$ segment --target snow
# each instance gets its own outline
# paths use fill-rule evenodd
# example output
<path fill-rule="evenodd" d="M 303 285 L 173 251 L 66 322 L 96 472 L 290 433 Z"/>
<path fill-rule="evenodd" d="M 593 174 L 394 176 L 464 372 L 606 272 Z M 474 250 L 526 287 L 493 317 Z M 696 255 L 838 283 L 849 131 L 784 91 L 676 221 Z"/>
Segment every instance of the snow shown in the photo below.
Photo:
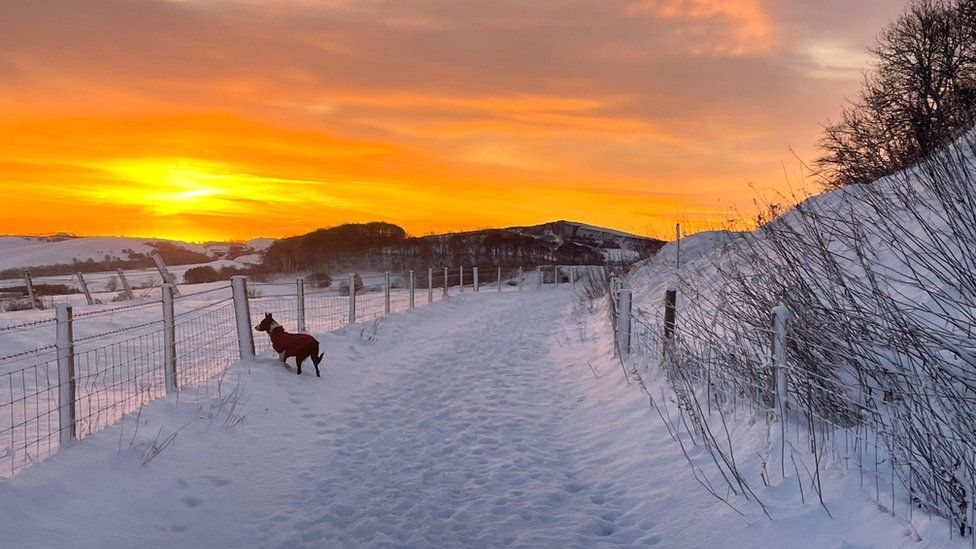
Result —
<path fill-rule="evenodd" d="M 154 239 L 123 237 L 82 237 L 53 241 L 39 237 L 0 236 L 0 269 L 21 268 L 57 264 L 67 264 L 77 261 L 83 262 L 89 259 L 100 261 L 107 255 L 112 257 L 125 259 L 129 256 L 124 250 L 128 249 L 138 253 L 148 255 L 154 251 L 146 242 L 164 241 L 164 239 Z M 172 241 L 184 248 L 201 253 L 208 253 L 203 245 Z"/>
<path fill-rule="evenodd" d="M 829 519 L 818 505 L 801 503 L 793 482 L 765 489 L 775 521 L 748 512 L 744 518 L 706 493 L 692 477 L 687 462 L 647 397 L 625 378 L 613 350 L 604 306 L 583 307 L 568 289 L 548 289 L 517 292 L 468 292 L 442 302 L 318 336 L 327 354 L 322 378 L 296 375 L 267 356 L 232 367 L 222 379 L 146 405 L 140 412 L 0 484 L 0 536 L 4 547 L 130 547 L 134 546 L 245 547 L 597 547 L 714 547 L 891 547 L 909 544 L 915 533 L 883 512 L 857 486 L 857 479 L 831 470 L 827 498 L 835 519 Z M 745 420 L 731 432 L 738 442 L 761 443 Z M 174 433 L 176 437 L 155 456 L 153 450 Z M 918 547 L 933 545 L 924 531 Z M 708 456 L 699 452 L 690 458 L 699 462 Z"/>

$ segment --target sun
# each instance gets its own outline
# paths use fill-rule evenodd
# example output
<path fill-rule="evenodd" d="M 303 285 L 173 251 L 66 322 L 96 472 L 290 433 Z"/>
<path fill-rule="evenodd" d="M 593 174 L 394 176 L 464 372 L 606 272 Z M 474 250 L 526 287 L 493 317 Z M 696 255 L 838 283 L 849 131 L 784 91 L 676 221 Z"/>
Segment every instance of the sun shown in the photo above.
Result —
<path fill-rule="evenodd" d="M 236 200 L 245 194 L 247 176 L 234 169 L 232 165 L 184 158 L 145 158 L 120 160 L 102 164 L 97 167 L 106 173 L 116 184 L 102 187 L 93 191 L 102 200 L 116 204 L 138 206 L 155 215 L 170 216 L 185 214 L 224 214 L 235 210 Z"/>

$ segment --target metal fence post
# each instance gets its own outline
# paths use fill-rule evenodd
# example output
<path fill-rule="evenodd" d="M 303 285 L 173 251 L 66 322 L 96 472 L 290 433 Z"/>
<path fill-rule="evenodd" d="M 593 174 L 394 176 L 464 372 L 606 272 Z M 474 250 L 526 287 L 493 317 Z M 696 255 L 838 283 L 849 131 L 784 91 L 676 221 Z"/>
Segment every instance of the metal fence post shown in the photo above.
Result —
<path fill-rule="evenodd" d="M 163 315 L 164 375 L 167 395 L 174 393 L 178 390 L 176 360 L 175 309 L 174 304 L 174 288 L 172 284 L 165 284 L 161 287 Z M 247 324 L 250 325 L 249 318 Z"/>
<path fill-rule="evenodd" d="M 631 291 L 627 288 L 621 287 L 618 291 L 618 304 L 617 311 L 618 315 L 617 328 L 618 353 L 622 356 L 630 353 L 631 296 Z"/>
<path fill-rule="evenodd" d="M 497 291 L 501 293 L 502 287 L 502 269 L 501 267 L 497 267 Z"/>
<path fill-rule="evenodd" d="M 673 288 L 667 288 L 665 296 L 664 329 L 664 338 L 669 339 L 674 335 L 676 324 L 676 290 Z"/>
<path fill-rule="evenodd" d="M 31 275 L 29 269 L 24 269 L 23 274 L 30 304 L 31 309 L 38 309 L 37 304 L 35 291 Z"/>
<path fill-rule="evenodd" d="M 59 390 L 59 442 L 62 447 L 67 446 L 76 439 L 75 409 L 74 405 L 76 397 L 75 361 L 73 337 L 72 305 L 62 303 L 56 306 L 56 339 L 58 374 Z"/>
<path fill-rule="evenodd" d="M 242 360 L 250 359 L 256 356 L 251 325 L 249 301 L 246 276 L 236 275 L 231 278 L 233 299 L 234 305 L 240 356 Z"/>
<path fill-rule="evenodd" d="M 571 288 L 576 286 L 576 268 L 575 266 L 570 266 L 569 268 L 569 272 Z"/>
<path fill-rule="evenodd" d="M 443 296 L 447 297 L 449 292 L 448 285 L 448 276 L 449 274 L 448 267 L 444 267 Z"/>
<path fill-rule="evenodd" d="M 463 266 L 459 266 L 459 293 L 463 293 L 464 285 L 464 270 Z"/>
<path fill-rule="evenodd" d="M 301 277 L 296 278 L 297 322 L 297 332 L 306 332 L 305 290 L 305 279 Z"/>
<path fill-rule="evenodd" d="M 785 306 L 781 304 L 773 308 L 773 326 L 772 359 L 774 371 L 775 389 L 775 413 L 780 424 L 781 436 L 781 469 L 782 477 L 785 478 L 785 442 L 786 406 L 788 386 L 787 371 L 787 359 L 786 348 L 787 326 L 790 316 L 790 310 Z"/>
<path fill-rule="evenodd" d="M 416 279 L 414 270 L 409 270 L 409 289 L 408 304 L 409 308 L 415 308 L 415 289 Z"/>
<path fill-rule="evenodd" d="M 355 277 L 355 273 L 349 275 L 349 307 L 348 312 L 349 324 L 354 324 L 356 321 L 356 298 Z"/>
<path fill-rule="evenodd" d="M 388 316 L 391 312 L 391 302 L 390 298 L 391 286 L 391 277 L 389 272 L 386 272 L 384 278 L 384 314 Z"/>
<path fill-rule="evenodd" d="M 518 289 L 520 292 L 523 288 L 523 267 L 519 265 L 518 270 L 518 279 L 517 281 Z"/>
<path fill-rule="evenodd" d="M 116 271 L 122 284 L 124 293 L 129 301 L 135 298 L 131 287 L 127 279 L 123 270 L 120 268 Z"/>
<path fill-rule="evenodd" d="M 79 284 L 86 299 L 87 305 L 94 305 L 94 299 L 93 299 L 86 281 L 82 273 L 78 272 L 76 274 Z"/>
<path fill-rule="evenodd" d="M 479 285 L 479 267 L 473 267 L 473 292 L 480 292 Z"/>
<path fill-rule="evenodd" d="M 428 304 L 432 303 L 433 299 L 433 269 L 429 267 L 428 271 L 427 288 L 427 300 Z"/>
<path fill-rule="evenodd" d="M 774 335 L 772 343 L 772 350 L 773 366 L 775 370 L 775 396 L 777 413 L 780 417 L 784 417 L 787 386 L 787 367 L 786 348 L 787 324 L 790 317 L 790 310 L 782 304 L 773 308 L 773 329 Z"/>

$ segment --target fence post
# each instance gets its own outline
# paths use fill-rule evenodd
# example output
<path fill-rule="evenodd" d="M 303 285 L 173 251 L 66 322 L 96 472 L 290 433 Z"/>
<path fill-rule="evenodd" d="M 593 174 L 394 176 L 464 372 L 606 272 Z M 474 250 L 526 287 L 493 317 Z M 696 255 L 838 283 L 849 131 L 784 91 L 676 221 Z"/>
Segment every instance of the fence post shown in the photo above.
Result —
<path fill-rule="evenodd" d="M 172 284 L 164 284 L 161 289 L 163 313 L 164 371 L 166 390 L 167 394 L 174 394 L 178 389 L 176 363 L 175 311 L 174 304 L 174 288 Z"/>
<path fill-rule="evenodd" d="M 306 332 L 305 292 L 305 281 L 304 277 L 299 277 L 296 279 L 297 321 L 297 332 Z"/>
<path fill-rule="evenodd" d="M 59 391 L 59 442 L 61 447 L 65 447 L 76 439 L 76 428 L 74 403 L 76 399 L 75 360 L 74 352 L 73 335 L 72 305 L 61 303 L 56 305 L 56 339 Z"/>
<path fill-rule="evenodd" d="M 473 267 L 473 292 L 480 292 L 479 285 L 479 267 Z"/>
<path fill-rule="evenodd" d="M 459 293 L 463 293 L 464 283 L 464 270 L 463 266 L 459 266 Z"/>
<path fill-rule="evenodd" d="M 775 413 L 780 424 L 781 434 L 781 469 L 782 477 L 785 478 L 785 438 L 786 406 L 788 385 L 787 372 L 786 340 L 787 334 L 787 324 L 790 317 L 790 310 L 785 306 L 781 304 L 773 308 L 773 326 L 772 359 L 774 371 L 775 389 L 774 397 L 775 401 Z"/>
<path fill-rule="evenodd" d="M 618 335 L 617 333 L 618 349 L 618 353 L 622 356 L 630 353 L 630 335 L 631 313 L 631 291 L 627 288 L 621 287 L 618 291 L 618 305 L 617 310 L 618 316 L 617 323 Z"/>
<path fill-rule="evenodd" d="M 87 283 L 82 273 L 79 272 L 75 274 L 86 300 L 88 305 L 94 305 L 94 301 L 89 290 Z"/>
<path fill-rule="evenodd" d="M 355 273 L 349 274 L 349 307 L 348 312 L 349 324 L 354 324 L 356 321 L 356 298 L 355 277 Z"/>
<path fill-rule="evenodd" d="M 429 267 L 428 271 L 427 294 L 427 300 L 428 304 L 432 303 L 433 299 L 433 269 Z"/>
<path fill-rule="evenodd" d="M 449 292 L 448 285 L 448 276 L 449 274 L 448 267 L 444 267 L 443 296 L 447 297 Z"/>
<path fill-rule="evenodd" d="M 519 265 L 518 270 L 518 289 L 520 292 L 523 288 L 523 267 Z"/>
<path fill-rule="evenodd" d="M 391 308 L 390 291 L 391 293 L 390 273 L 386 271 L 384 279 L 384 314 L 388 316 L 391 312 Z"/>
<path fill-rule="evenodd" d="M 162 278 L 163 284 L 172 284 L 174 287 L 174 294 L 179 296 L 179 290 L 176 284 L 175 277 L 168 270 L 166 265 L 160 255 L 155 253 L 151 256 Z"/>
<path fill-rule="evenodd" d="M 497 291 L 501 293 L 502 287 L 502 269 L 501 267 L 497 267 Z"/>
<path fill-rule="evenodd" d="M 120 267 L 116 271 L 122 284 L 124 293 L 125 293 L 127 299 L 130 300 L 134 299 L 134 295 L 131 287 L 125 275 L 124 271 Z"/>
<path fill-rule="evenodd" d="M 673 336 L 676 326 L 676 289 L 670 287 L 666 290 L 665 299 L 664 326 L 664 338 L 669 339 Z"/>
<path fill-rule="evenodd" d="M 775 370 L 775 397 L 777 414 L 781 417 L 785 417 L 785 408 L 787 385 L 787 368 L 786 347 L 787 325 L 791 313 L 788 308 L 781 304 L 773 308 L 773 329 L 774 335 L 772 345 L 773 366 Z"/>
<path fill-rule="evenodd" d="M 570 271 L 570 281 L 571 287 L 575 288 L 576 284 L 576 266 L 571 266 L 569 267 Z"/>
<path fill-rule="evenodd" d="M 408 301 L 409 308 L 415 308 L 415 289 L 416 279 L 414 270 L 409 270 L 409 294 Z"/>
<path fill-rule="evenodd" d="M 248 359 L 256 357 L 251 324 L 249 301 L 246 276 L 236 275 L 231 278 L 233 299 L 235 311 L 240 356 L 242 360 Z"/>
<path fill-rule="evenodd" d="M 24 269 L 23 274 L 30 304 L 31 309 L 38 309 L 37 304 L 35 291 L 31 275 L 29 269 Z"/>

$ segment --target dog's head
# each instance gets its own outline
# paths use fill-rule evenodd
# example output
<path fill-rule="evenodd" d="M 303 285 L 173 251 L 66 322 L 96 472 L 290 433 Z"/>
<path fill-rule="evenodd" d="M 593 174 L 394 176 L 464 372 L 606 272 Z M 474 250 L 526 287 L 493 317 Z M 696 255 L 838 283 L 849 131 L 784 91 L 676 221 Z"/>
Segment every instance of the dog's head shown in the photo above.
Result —
<path fill-rule="evenodd" d="M 271 313 L 266 313 L 264 318 L 256 327 L 255 325 L 255 330 L 261 332 L 268 332 L 270 333 L 273 328 L 280 326 L 272 317 Z"/>

